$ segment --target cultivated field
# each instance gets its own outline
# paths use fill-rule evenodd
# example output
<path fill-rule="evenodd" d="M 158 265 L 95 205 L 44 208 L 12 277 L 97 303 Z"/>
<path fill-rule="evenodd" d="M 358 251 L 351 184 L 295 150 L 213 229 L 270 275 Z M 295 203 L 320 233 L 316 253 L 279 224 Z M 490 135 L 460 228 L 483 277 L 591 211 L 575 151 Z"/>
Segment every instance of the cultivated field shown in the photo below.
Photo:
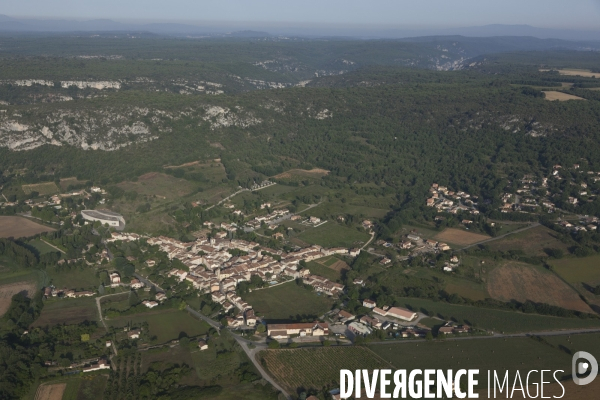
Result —
<path fill-rule="evenodd" d="M 486 290 L 479 285 L 471 283 L 470 281 L 460 282 L 458 280 L 447 284 L 445 288 L 446 292 L 459 295 L 462 297 L 477 301 L 478 300 L 483 300 L 489 296 Z"/>
<path fill-rule="evenodd" d="M 568 282 L 573 283 L 578 283 L 582 282 L 594 286 L 600 284 L 600 255 L 590 256 L 592 257 L 578 258 L 570 258 L 558 260 L 553 260 L 549 262 L 555 272 Z"/>
<path fill-rule="evenodd" d="M 511 374 L 518 370 L 526 375 L 529 370 L 538 369 L 563 370 L 562 377 L 566 376 L 571 370 L 571 356 L 558 348 L 554 348 L 546 344 L 540 343 L 530 338 L 521 338 L 501 339 L 484 338 L 462 341 L 436 341 L 425 343 L 414 343 L 369 345 L 370 349 L 382 358 L 393 364 L 393 368 L 406 370 L 435 368 L 444 370 L 449 369 L 456 370 L 460 368 L 480 370 L 479 381 L 479 388 L 487 387 L 487 370 L 495 370 L 500 374 L 509 369 Z"/>
<path fill-rule="evenodd" d="M 130 315 L 113 318 L 106 321 L 110 326 L 123 327 L 130 323 L 135 325 L 145 321 L 149 326 L 150 335 L 157 335 L 157 343 L 163 343 L 175 339 L 179 339 L 181 333 L 191 337 L 205 334 L 210 328 L 208 324 L 193 317 L 186 312 L 172 309 L 170 310 L 157 312 L 155 313 L 151 312 L 134 315 Z"/>
<path fill-rule="evenodd" d="M 55 230 L 46 226 L 33 222 L 33 221 L 22 217 L 12 216 L 0 216 L 0 238 L 15 237 L 13 238 L 29 237 L 41 233 L 53 231 Z"/>
<path fill-rule="evenodd" d="M 54 182 L 47 182 L 43 183 L 31 184 L 26 184 L 22 185 L 22 189 L 26 194 L 30 194 L 34 191 L 40 193 L 38 194 L 42 196 L 59 193 L 59 189 Z"/>
<path fill-rule="evenodd" d="M 513 333 L 543 331 L 568 329 L 600 327 L 600 320 L 593 319 L 563 318 L 492 309 L 438 302 L 424 299 L 408 298 L 402 298 L 399 305 L 405 307 L 431 315 L 437 316 L 445 320 L 453 320 L 473 326 L 498 332 Z"/>
<path fill-rule="evenodd" d="M 155 172 L 150 172 L 139 177 L 137 182 L 123 182 L 116 185 L 126 191 L 134 191 L 141 195 L 155 196 L 168 200 L 174 200 L 178 198 L 192 193 L 194 189 L 197 185 L 184 179 L 176 178 L 172 176 Z"/>
<path fill-rule="evenodd" d="M 35 327 L 49 326 L 59 324 L 76 324 L 85 321 L 98 321 L 97 308 L 94 298 L 81 298 L 79 299 L 55 299 L 46 301 L 39 318 L 31 325 Z"/>
<path fill-rule="evenodd" d="M 52 284 L 59 288 L 67 288 L 77 290 L 87 290 L 96 291 L 102 282 L 102 278 L 96 277 L 97 270 L 93 267 L 87 267 L 82 270 L 78 269 L 74 269 L 66 271 L 57 272 L 55 267 L 48 267 L 47 271 L 50 276 Z"/>
<path fill-rule="evenodd" d="M 545 99 L 551 101 L 558 101 L 579 100 L 584 100 L 586 99 L 580 97 L 556 91 L 542 91 L 545 95 Z"/>
<path fill-rule="evenodd" d="M 591 77 L 592 78 L 600 78 L 600 73 L 598 73 L 592 72 L 588 70 L 578 69 L 560 69 L 556 71 L 558 71 L 560 75 L 571 76 Z M 541 69 L 539 70 L 543 72 L 546 71 L 551 71 L 547 69 Z"/>
<path fill-rule="evenodd" d="M 324 294 L 319 296 L 316 292 L 307 290 L 295 284 L 295 281 L 274 287 L 260 290 L 256 290 L 241 297 L 252 306 L 256 311 L 269 320 L 288 320 L 298 315 L 312 315 L 316 317 L 331 309 L 333 302 L 334 301 Z"/>
<path fill-rule="evenodd" d="M 452 244 L 463 246 L 469 245 L 483 241 L 492 238 L 489 236 L 470 232 L 459 229 L 452 228 L 448 228 L 443 231 L 435 236 L 434 239 L 442 242 L 446 242 Z"/>
<path fill-rule="evenodd" d="M 17 282 L 15 283 L 7 284 L 0 286 L 0 317 L 4 315 L 7 311 L 9 309 L 12 297 L 17 293 L 26 292 L 28 297 L 32 296 L 37 288 L 36 282 Z"/>
<path fill-rule="evenodd" d="M 333 256 L 328 256 L 308 263 L 308 267 L 312 274 L 323 276 L 331 280 L 335 280 L 340 279 L 342 271 L 351 269 L 344 261 L 343 261 Z"/>
<path fill-rule="evenodd" d="M 522 302 L 529 300 L 538 303 L 544 303 L 568 309 L 586 312 L 592 312 L 588 305 L 584 302 L 574 290 L 553 274 L 547 272 L 543 272 L 531 266 L 522 263 L 510 262 L 501 267 L 496 268 L 489 273 L 487 289 L 493 299 L 509 302 L 515 300 Z"/>
<path fill-rule="evenodd" d="M 35 400 L 61 400 L 67 385 L 66 383 L 58 383 L 54 384 L 43 384 L 39 386 L 36 393 Z"/>
<path fill-rule="evenodd" d="M 370 370 L 389 367 L 388 363 L 365 347 L 344 346 L 342 347 L 325 347 L 309 349 L 264 350 L 257 356 L 262 359 L 269 373 L 290 393 L 296 393 L 299 388 L 310 389 L 308 388 L 320 389 L 326 386 L 339 387 L 340 369 L 366 369 Z"/>
<path fill-rule="evenodd" d="M 328 222 L 315 228 L 310 228 L 298 235 L 298 238 L 303 241 L 310 244 L 318 244 L 324 247 L 330 248 L 333 247 L 347 247 L 345 248 L 358 247 L 359 243 L 364 243 L 369 240 L 369 235 L 352 228 L 340 225 L 332 221 L 328 221 Z"/>
<path fill-rule="evenodd" d="M 493 250 L 499 251 L 520 250 L 526 254 L 532 256 L 547 256 L 545 249 L 559 249 L 568 254 L 568 245 L 559 240 L 556 233 L 550 229 L 544 226 L 538 226 L 527 230 L 511 235 L 501 239 L 486 243 L 486 246 Z"/>
<path fill-rule="evenodd" d="M 32 246 L 37 249 L 37 251 L 41 254 L 51 253 L 54 252 L 54 253 L 59 251 L 54 248 L 47 243 L 39 239 L 29 240 L 28 244 Z"/>

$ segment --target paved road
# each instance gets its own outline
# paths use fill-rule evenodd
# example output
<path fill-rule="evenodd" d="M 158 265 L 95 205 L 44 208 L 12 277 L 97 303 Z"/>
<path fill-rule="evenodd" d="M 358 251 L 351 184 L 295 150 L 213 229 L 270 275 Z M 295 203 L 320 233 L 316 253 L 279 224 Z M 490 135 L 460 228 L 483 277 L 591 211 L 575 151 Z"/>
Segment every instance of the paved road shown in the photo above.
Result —
<path fill-rule="evenodd" d="M 492 339 L 507 338 L 517 338 L 535 336 L 555 336 L 574 335 L 592 333 L 600 333 L 600 328 L 589 328 L 585 329 L 579 329 L 556 331 L 529 332 L 513 334 L 500 334 L 496 333 L 492 335 L 480 336 L 469 336 L 445 338 L 446 341 L 467 340 Z M 395 340 L 375 342 L 370 342 L 370 344 L 396 344 L 421 342 L 425 342 L 427 339 L 417 339 L 415 340 Z"/>
<path fill-rule="evenodd" d="M 153 282 L 148 279 L 143 277 L 140 275 L 136 273 L 132 274 L 139 280 L 143 283 L 148 287 L 150 287 L 154 286 L 161 291 L 164 292 L 164 290 L 159 286 Z"/>
<path fill-rule="evenodd" d="M 98 297 L 96 297 L 96 304 L 98 309 L 98 313 L 100 320 L 100 321 L 105 329 L 106 330 L 108 331 L 108 328 L 102 316 L 101 304 L 100 304 L 102 299 L 108 297 L 120 295 L 123 295 L 123 293 L 114 293 L 116 294 L 111 294 Z M 113 343 L 111 347 L 113 351 L 115 356 L 118 355 L 115 342 Z"/>
<path fill-rule="evenodd" d="M 267 349 L 267 345 L 265 344 L 252 342 L 237 335 L 233 334 L 234 337 L 238 343 L 242 348 L 250 359 L 263 378 L 272 385 L 284 395 L 286 399 L 291 400 L 292 398 L 263 368 L 256 356 L 261 351 Z M 248 346 L 250 343 L 257 347 L 250 349 Z"/>
<path fill-rule="evenodd" d="M 371 243 L 375 237 L 375 232 L 373 231 L 371 231 L 371 237 L 368 242 L 365 243 L 361 248 L 361 250 L 365 249 L 367 245 Z"/>
<path fill-rule="evenodd" d="M 512 231 L 508 233 L 479 242 L 465 247 L 460 250 L 465 250 L 469 248 L 493 241 L 501 239 L 507 236 L 521 232 L 541 225 L 542 224 L 536 222 L 526 227 Z"/>
<path fill-rule="evenodd" d="M 188 312 L 198 318 L 203 320 L 213 327 L 219 332 L 221 331 L 222 325 L 218 322 L 211 319 L 196 311 L 192 308 L 189 306 L 187 306 L 186 309 Z"/>

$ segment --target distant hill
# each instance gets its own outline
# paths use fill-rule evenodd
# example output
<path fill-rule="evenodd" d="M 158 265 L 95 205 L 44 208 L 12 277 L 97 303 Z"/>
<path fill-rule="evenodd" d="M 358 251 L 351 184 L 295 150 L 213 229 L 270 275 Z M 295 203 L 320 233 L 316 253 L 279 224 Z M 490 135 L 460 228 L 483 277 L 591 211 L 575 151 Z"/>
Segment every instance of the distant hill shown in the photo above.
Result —
<path fill-rule="evenodd" d="M 457 28 L 439 29 L 408 29 L 401 27 L 356 25 L 352 26 L 329 24 L 314 24 L 309 27 L 299 24 L 282 25 L 268 24 L 255 24 L 228 22 L 219 23 L 206 21 L 195 24 L 188 24 L 167 22 L 161 23 L 125 23 L 108 19 L 86 20 L 62 20 L 15 18 L 0 14 L 0 31 L 23 32 L 33 32 L 130 31 L 146 31 L 154 33 L 174 35 L 223 35 L 235 37 L 267 37 L 275 35 L 314 37 L 393 38 L 408 38 L 428 36 L 440 36 L 457 35 L 470 37 L 527 36 L 543 39 L 557 39 L 579 41 L 600 41 L 600 30 L 592 31 L 540 28 L 527 25 L 506 25 L 498 24 Z"/>

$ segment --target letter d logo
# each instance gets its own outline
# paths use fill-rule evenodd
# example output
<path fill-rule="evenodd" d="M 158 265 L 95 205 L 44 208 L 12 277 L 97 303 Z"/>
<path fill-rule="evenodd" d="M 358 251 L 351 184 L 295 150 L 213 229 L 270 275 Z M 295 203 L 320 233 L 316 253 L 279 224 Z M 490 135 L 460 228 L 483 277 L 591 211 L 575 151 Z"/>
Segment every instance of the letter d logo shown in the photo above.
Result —
<path fill-rule="evenodd" d="M 575 353 L 572 359 L 572 370 L 573 380 L 576 385 L 586 385 L 592 382 L 596 377 L 598 373 L 598 363 L 596 359 L 589 353 L 582 351 Z M 590 372 L 588 376 L 584 378 L 578 377 L 578 374 L 581 375 L 585 374 L 588 370 Z M 587 361 L 579 361 L 584 358 Z"/>

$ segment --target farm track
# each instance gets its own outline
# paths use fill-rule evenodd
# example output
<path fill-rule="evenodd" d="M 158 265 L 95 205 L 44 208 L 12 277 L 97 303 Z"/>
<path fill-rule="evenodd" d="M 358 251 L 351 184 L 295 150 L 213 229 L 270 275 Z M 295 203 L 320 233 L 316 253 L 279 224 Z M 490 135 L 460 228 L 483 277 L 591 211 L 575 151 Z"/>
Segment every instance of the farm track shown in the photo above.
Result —
<path fill-rule="evenodd" d="M 478 245 L 501 239 L 510 235 L 522 232 L 536 227 L 541 226 L 541 224 L 536 222 L 526 227 L 512 231 L 502 235 L 489 239 L 469 245 L 459 250 L 465 250 Z"/>

